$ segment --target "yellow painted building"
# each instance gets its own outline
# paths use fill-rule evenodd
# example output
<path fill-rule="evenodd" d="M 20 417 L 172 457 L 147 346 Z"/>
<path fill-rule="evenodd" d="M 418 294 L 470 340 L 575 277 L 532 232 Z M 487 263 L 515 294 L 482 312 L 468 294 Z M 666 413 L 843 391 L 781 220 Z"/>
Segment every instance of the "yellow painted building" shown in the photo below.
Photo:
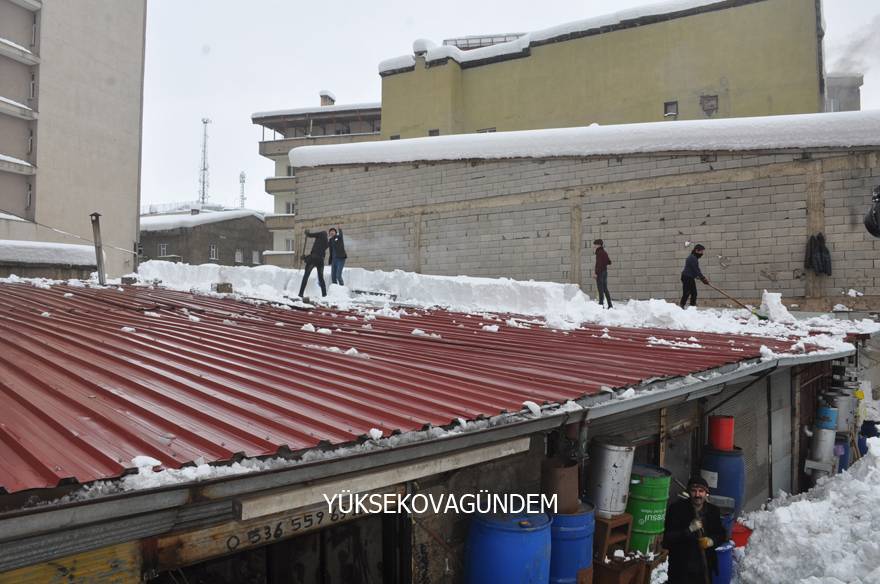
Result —
<path fill-rule="evenodd" d="M 729 0 L 705 3 L 686 10 L 667 12 L 675 5 L 629 11 L 534 32 L 508 42 L 465 51 L 453 45 L 434 46 L 422 40 L 414 43 L 414 54 L 380 63 L 382 79 L 382 137 L 388 139 L 489 131 L 516 130 L 715 117 L 738 117 L 823 112 L 822 18 L 820 0 Z"/>

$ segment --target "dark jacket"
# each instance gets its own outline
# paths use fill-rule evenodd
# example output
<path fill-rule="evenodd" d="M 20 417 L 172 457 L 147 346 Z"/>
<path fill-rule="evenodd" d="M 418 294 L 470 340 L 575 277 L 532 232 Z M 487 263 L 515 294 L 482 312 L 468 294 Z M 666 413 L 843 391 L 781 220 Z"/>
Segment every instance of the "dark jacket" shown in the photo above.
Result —
<path fill-rule="evenodd" d="M 670 584 L 681 584 L 693 582 L 702 582 L 702 556 L 698 541 L 702 534 L 714 540 L 713 546 L 705 550 L 706 560 L 710 574 L 717 574 L 717 556 L 714 548 L 727 541 L 727 536 L 721 521 L 720 511 L 718 507 L 706 501 L 700 514 L 703 525 L 703 534 L 689 532 L 689 525 L 695 517 L 695 511 L 690 500 L 679 500 L 671 505 L 667 512 L 662 546 L 669 551 L 668 575 Z"/>
<path fill-rule="evenodd" d="M 310 253 L 306 256 L 309 260 L 323 264 L 326 252 L 328 248 L 328 237 L 326 231 L 311 232 L 307 230 L 306 233 L 306 237 L 315 239 L 315 240 Z"/>
<path fill-rule="evenodd" d="M 608 266 L 612 263 L 607 253 L 604 249 L 604 247 L 598 247 L 595 253 L 596 257 L 595 266 L 595 273 L 597 276 L 606 271 Z"/>
<path fill-rule="evenodd" d="M 699 256 L 692 252 L 687 258 L 682 272 L 682 276 L 692 278 L 703 280 L 704 278 L 699 265 Z"/>
<path fill-rule="evenodd" d="M 824 234 L 820 233 L 809 237 L 806 252 L 804 265 L 806 269 L 811 269 L 817 274 L 832 275 L 831 259 L 829 250 L 826 245 Z"/>
<path fill-rule="evenodd" d="M 343 233 L 341 229 L 337 231 L 337 235 L 329 239 L 330 260 L 337 259 L 346 259 L 347 256 L 345 251 Z"/>

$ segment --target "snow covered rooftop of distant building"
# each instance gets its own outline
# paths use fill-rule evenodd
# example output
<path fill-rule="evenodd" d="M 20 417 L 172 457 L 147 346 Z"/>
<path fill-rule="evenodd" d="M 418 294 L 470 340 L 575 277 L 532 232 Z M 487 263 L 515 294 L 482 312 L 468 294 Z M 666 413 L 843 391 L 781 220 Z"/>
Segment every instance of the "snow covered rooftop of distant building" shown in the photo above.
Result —
<path fill-rule="evenodd" d="M 327 106 L 319 106 L 282 110 L 258 112 L 251 115 L 253 121 L 263 118 L 283 116 L 293 116 L 311 114 L 336 113 L 363 110 L 381 109 L 381 102 L 364 102 L 366 103 L 343 104 Z"/>
<path fill-rule="evenodd" d="M 856 112 L 845 112 L 763 117 L 661 122 L 506 132 L 453 135 L 366 143 L 298 147 L 289 153 L 291 164 L 297 168 L 330 165 L 374 163 L 398 163 L 415 161 L 522 158 L 578 157 L 666 152 L 738 151 L 802 148 L 838 148 L 880 146 L 880 110 Z"/>
<path fill-rule="evenodd" d="M 449 58 L 459 63 L 463 63 L 486 60 L 524 52 L 533 44 L 540 44 L 564 37 L 581 35 L 591 31 L 599 31 L 630 21 L 652 16 L 671 15 L 713 5 L 724 5 L 728 3 L 720 0 L 673 0 L 630 9 L 595 17 L 565 23 L 544 29 L 527 33 L 514 40 L 485 47 L 469 50 L 462 50 L 453 45 L 432 45 L 428 48 L 423 41 L 419 44 L 426 49 L 426 62 Z M 387 73 L 412 66 L 414 62 L 412 55 L 388 59 L 379 63 L 379 74 Z"/>
<path fill-rule="evenodd" d="M 184 228 L 253 216 L 264 222 L 264 214 L 257 211 L 246 209 L 223 211 L 203 211 L 195 215 L 182 213 L 155 215 L 142 215 L 140 219 L 140 231 L 160 231 L 180 228 Z"/>
<path fill-rule="evenodd" d="M 96 258 L 94 246 L 86 245 L 33 241 L 12 240 L 0 240 L 0 262 L 15 262 L 31 264 L 55 264 L 92 266 L 96 264 Z"/>

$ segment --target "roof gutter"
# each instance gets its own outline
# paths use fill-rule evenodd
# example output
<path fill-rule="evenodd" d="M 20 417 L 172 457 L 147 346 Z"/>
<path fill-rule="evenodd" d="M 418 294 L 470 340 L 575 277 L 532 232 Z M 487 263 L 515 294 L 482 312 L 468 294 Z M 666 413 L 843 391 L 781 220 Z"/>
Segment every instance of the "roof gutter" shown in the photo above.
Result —
<path fill-rule="evenodd" d="M 554 429 L 567 424 L 660 407 L 664 404 L 686 401 L 718 393 L 729 383 L 773 368 L 834 359 L 852 354 L 854 350 L 786 358 L 731 365 L 702 373 L 711 376 L 696 383 L 670 388 L 677 380 L 664 380 L 640 386 L 640 391 L 655 391 L 632 399 L 614 400 L 610 395 L 592 396 L 577 401 L 584 410 L 549 413 L 542 417 L 515 421 L 486 429 L 353 456 L 302 464 L 276 470 L 112 495 L 89 501 L 20 510 L 0 515 L 0 572 L 121 542 L 153 536 L 172 530 L 189 529 L 235 518 L 234 498 L 271 489 L 301 484 L 331 477 L 350 476 L 391 464 L 443 456 L 475 446 L 484 446 Z"/>

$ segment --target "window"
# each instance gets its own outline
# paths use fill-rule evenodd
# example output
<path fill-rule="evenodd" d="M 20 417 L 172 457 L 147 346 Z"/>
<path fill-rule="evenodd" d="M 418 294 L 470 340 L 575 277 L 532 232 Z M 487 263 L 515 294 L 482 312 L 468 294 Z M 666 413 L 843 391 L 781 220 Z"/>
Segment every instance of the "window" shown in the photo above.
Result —
<path fill-rule="evenodd" d="M 31 73 L 31 79 L 29 89 L 29 98 L 33 100 L 36 96 L 36 78 L 35 73 Z"/>
<path fill-rule="evenodd" d="M 285 251 L 291 252 L 295 251 L 294 243 L 294 239 L 290 238 L 286 238 L 288 239 L 285 239 Z"/>
<path fill-rule="evenodd" d="M 213 243 L 209 245 L 209 259 L 214 260 L 219 260 L 219 256 L 216 244 L 213 244 Z"/>
<path fill-rule="evenodd" d="M 400 139 L 400 135 L 391 135 L 390 138 L 390 140 L 398 140 Z"/>
<path fill-rule="evenodd" d="M 142 257 L 144 253 L 143 245 L 139 243 L 137 245 L 137 253 L 139 257 Z"/>
<path fill-rule="evenodd" d="M 167 243 L 162 243 L 158 244 L 158 256 L 160 257 L 164 257 L 168 255 L 167 251 L 167 247 L 168 247 Z"/>
<path fill-rule="evenodd" d="M 27 154 L 33 154 L 34 136 L 33 129 L 29 129 L 28 131 L 29 133 L 27 145 Z"/>
<path fill-rule="evenodd" d="M 703 111 L 707 116 L 711 116 L 718 111 L 718 95 L 704 95 L 700 97 L 700 104 Z"/>
<path fill-rule="evenodd" d="M 485 128 L 476 130 L 477 133 L 492 133 L 496 132 L 496 127 L 491 127 L 489 128 Z"/>
<path fill-rule="evenodd" d="M 295 170 L 293 166 L 289 165 L 287 167 L 287 176 L 290 177 L 294 177 L 295 175 Z"/>
<path fill-rule="evenodd" d="M 252 252 L 252 264 L 260 264 L 260 257 L 261 255 L 259 251 L 255 250 L 253 251 Z"/>
<path fill-rule="evenodd" d="M 335 132 L 336 135 L 346 135 L 351 133 L 350 126 L 346 125 L 340 125 L 336 127 Z"/>
<path fill-rule="evenodd" d="M 32 203 L 33 187 L 31 182 L 27 183 L 26 195 L 25 208 L 30 210 Z"/>
<path fill-rule="evenodd" d="M 440 133 L 439 129 L 430 129 L 428 132 L 428 136 L 438 136 L 441 134 Z"/>
<path fill-rule="evenodd" d="M 32 35 L 30 44 L 31 48 L 36 46 L 37 38 L 37 17 L 36 12 L 33 17 L 32 30 Z"/>
<path fill-rule="evenodd" d="M 669 102 L 664 102 L 664 117 L 676 117 L 678 114 L 678 101 L 673 101 Z"/>
<path fill-rule="evenodd" d="M 239 248 L 238 247 L 235 251 L 234 258 L 235 263 L 243 263 L 243 259 L 244 255 L 243 250 Z"/>
<path fill-rule="evenodd" d="M 293 201 L 288 201 L 286 202 L 285 203 L 285 213 L 288 214 L 295 214 L 295 202 Z"/>

